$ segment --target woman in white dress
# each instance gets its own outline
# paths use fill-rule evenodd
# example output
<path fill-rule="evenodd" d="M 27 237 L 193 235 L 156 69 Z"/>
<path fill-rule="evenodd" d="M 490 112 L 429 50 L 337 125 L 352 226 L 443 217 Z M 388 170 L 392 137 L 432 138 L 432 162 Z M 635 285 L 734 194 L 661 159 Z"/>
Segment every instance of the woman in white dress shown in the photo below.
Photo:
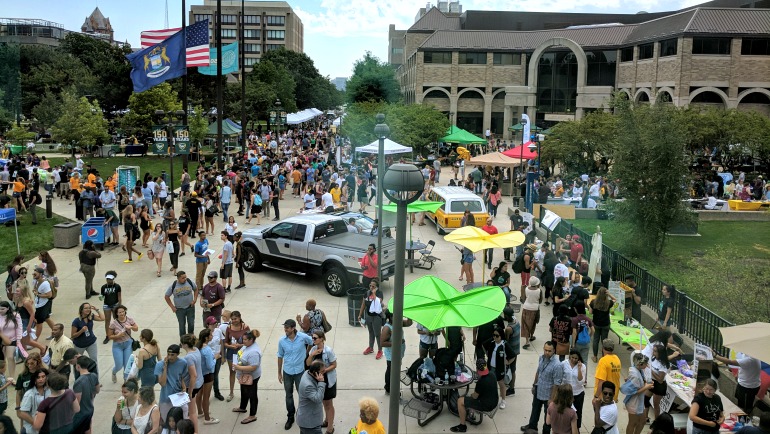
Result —
<path fill-rule="evenodd" d="M 158 434 L 161 428 L 160 423 L 160 414 L 158 406 L 155 402 L 155 393 L 152 387 L 144 387 L 140 389 L 139 396 L 140 405 L 132 421 L 131 428 L 132 434 Z"/>

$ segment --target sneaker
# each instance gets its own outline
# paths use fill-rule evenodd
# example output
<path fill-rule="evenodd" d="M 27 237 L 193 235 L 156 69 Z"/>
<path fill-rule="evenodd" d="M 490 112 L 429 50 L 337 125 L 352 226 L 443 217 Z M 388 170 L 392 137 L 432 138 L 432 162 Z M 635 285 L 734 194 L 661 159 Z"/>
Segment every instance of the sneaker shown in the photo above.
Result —
<path fill-rule="evenodd" d="M 515 395 L 515 390 L 512 388 L 508 388 L 506 391 L 505 395 L 508 396 L 510 396 Z"/>
<path fill-rule="evenodd" d="M 224 401 L 225 399 L 223 395 L 219 394 L 215 394 L 215 398 L 220 401 Z"/>
<path fill-rule="evenodd" d="M 499 409 L 505 409 L 506 407 L 506 402 L 503 398 L 503 401 L 502 399 L 499 405 Z"/>
<path fill-rule="evenodd" d="M 113 383 L 116 383 L 117 382 L 117 378 L 116 373 L 112 373 L 111 379 Z"/>
<path fill-rule="evenodd" d="M 134 262 L 130 259 L 126 259 L 128 260 L 125 260 L 122 262 L 126 263 L 130 263 Z"/>
<path fill-rule="evenodd" d="M 143 254 L 141 253 L 139 253 L 137 257 L 137 260 L 140 260 Z"/>
<path fill-rule="evenodd" d="M 367 347 L 364 351 L 363 354 L 366 355 L 373 353 L 373 349 L 371 347 Z"/>
<path fill-rule="evenodd" d="M 450 428 L 450 431 L 453 432 L 466 432 L 467 430 L 467 426 L 464 424 L 460 424 Z"/>
<path fill-rule="evenodd" d="M 382 350 L 379 350 L 376 355 L 376 359 L 378 360 L 382 358 L 383 354 Z"/>
<path fill-rule="evenodd" d="M 204 420 L 203 424 L 206 425 L 210 425 L 217 424 L 221 421 L 220 420 L 215 418 L 212 418 L 208 420 Z"/>

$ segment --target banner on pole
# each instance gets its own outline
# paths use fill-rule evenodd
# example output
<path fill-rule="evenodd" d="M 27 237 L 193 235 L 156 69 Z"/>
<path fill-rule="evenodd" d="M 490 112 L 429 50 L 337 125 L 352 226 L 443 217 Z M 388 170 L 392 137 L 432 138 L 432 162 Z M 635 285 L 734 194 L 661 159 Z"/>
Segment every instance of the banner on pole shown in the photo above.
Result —
<path fill-rule="evenodd" d="M 234 43 L 224 46 L 222 50 L 222 57 L 223 61 L 222 66 L 222 75 L 237 72 L 239 68 L 238 57 L 238 42 L 234 42 Z M 218 48 L 210 48 L 210 62 L 208 66 L 202 67 L 198 67 L 198 72 L 205 75 L 209 75 L 213 76 L 217 75 L 217 60 Z"/>
<path fill-rule="evenodd" d="M 167 131 L 165 125 L 154 125 L 152 129 L 153 136 L 153 140 L 152 153 L 159 155 L 164 155 L 168 154 L 168 136 Z"/>

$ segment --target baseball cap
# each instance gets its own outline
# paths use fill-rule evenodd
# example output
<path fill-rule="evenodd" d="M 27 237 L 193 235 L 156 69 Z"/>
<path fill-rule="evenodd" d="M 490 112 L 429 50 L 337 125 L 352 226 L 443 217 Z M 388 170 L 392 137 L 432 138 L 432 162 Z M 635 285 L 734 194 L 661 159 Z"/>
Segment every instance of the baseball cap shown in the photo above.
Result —
<path fill-rule="evenodd" d="M 167 353 L 170 353 L 179 354 L 181 350 L 181 348 L 180 346 L 176 344 L 173 344 L 169 346 L 167 350 Z"/>
<path fill-rule="evenodd" d="M 45 270 L 44 269 L 39 267 L 35 267 L 34 270 L 36 272 L 40 274 L 44 274 Z"/>
<path fill-rule="evenodd" d="M 487 365 L 487 363 L 485 359 L 483 358 L 477 358 L 476 363 L 476 369 L 480 371 L 486 369 Z"/>
<path fill-rule="evenodd" d="M 196 197 L 198 196 L 197 193 L 198 192 L 192 192 L 191 195 L 192 197 Z"/>
<path fill-rule="evenodd" d="M 208 273 L 208 277 L 210 277 L 217 278 L 218 276 L 218 275 L 217 271 L 211 271 Z"/>
<path fill-rule="evenodd" d="M 296 328 L 296 321 L 292 319 L 287 319 L 283 324 L 283 326 L 286 326 Z"/>
<path fill-rule="evenodd" d="M 206 323 L 207 325 L 216 324 L 218 323 L 217 319 L 213 316 L 209 316 L 206 320 Z"/>

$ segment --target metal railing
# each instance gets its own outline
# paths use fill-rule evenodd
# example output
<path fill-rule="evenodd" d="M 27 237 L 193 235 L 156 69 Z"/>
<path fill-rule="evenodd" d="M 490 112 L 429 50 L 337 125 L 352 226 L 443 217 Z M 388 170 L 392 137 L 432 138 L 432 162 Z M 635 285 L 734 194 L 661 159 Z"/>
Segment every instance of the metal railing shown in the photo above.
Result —
<path fill-rule="evenodd" d="M 709 345 L 721 354 L 727 354 L 729 350 L 722 345 L 722 338 L 718 328 L 735 325 L 728 321 L 688 296 L 685 292 L 677 288 L 672 318 L 672 322 L 677 328 L 678 333 L 688 336 L 698 343 Z M 606 267 L 610 270 L 610 279 L 615 280 L 623 280 L 626 275 L 633 274 L 637 284 L 646 291 L 645 304 L 657 313 L 662 298 L 662 287 L 667 284 L 657 277 L 651 274 L 644 268 L 603 243 L 602 248 L 602 270 Z M 590 256 L 592 249 L 592 235 L 588 234 L 567 221 L 561 220 L 555 229 L 549 233 L 549 237 L 553 234 L 563 238 L 567 235 L 578 235 L 583 246 L 586 256 Z M 541 210 L 541 219 L 545 212 L 544 206 Z M 539 226 L 547 230 L 543 225 Z"/>

